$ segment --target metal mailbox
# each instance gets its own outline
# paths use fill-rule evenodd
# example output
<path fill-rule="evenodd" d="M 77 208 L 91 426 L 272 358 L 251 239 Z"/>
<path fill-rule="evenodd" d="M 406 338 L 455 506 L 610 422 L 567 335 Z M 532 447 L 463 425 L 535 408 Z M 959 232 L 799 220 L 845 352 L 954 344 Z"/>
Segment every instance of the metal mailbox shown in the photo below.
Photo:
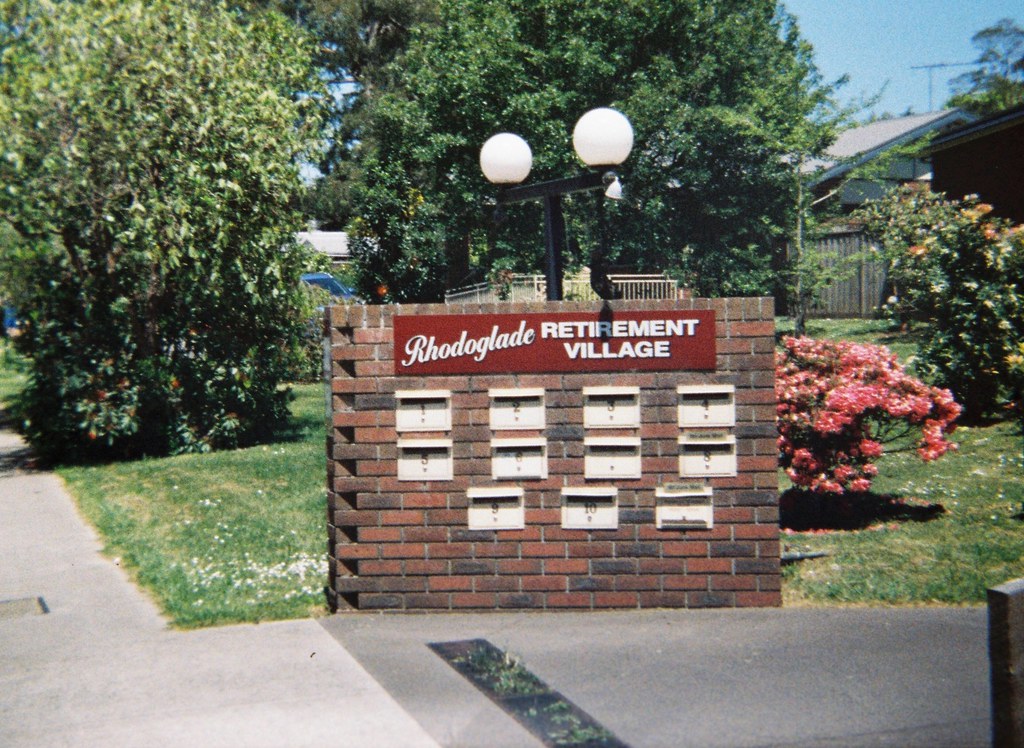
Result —
<path fill-rule="evenodd" d="M 447 390 L 404 390 L 395 392 L 396 404 L 396 430 L 400 432 L 450 431 L 452 426 L 451 392 Z"/>
<path fill-rule="evenodd" d="M 724 431 L 702 430 L 686 431 L 678 438 L 679 448 L 679 475 L 686 477 L 722 477 L 735 476 L 737 472 L 736 437 Z"/>
<path fill-rule="evenodd" d="M 471 488 L 466 492 L 469 501 L 468 514 L 468 528 L 472 530 L 508 530 L 525 529 L 524 491 L 520 488 Z"/>
<path fill-rule="evenodd" d="M 491 439 L 492 465 L 492 476 L 493 480 L 544 479 L 548 478 L 547 443 L 545 438 L 518 438 L 514 439 Z"/>
<path fill-rule="evenodd" d="M 588 429 L 613 428 L 638 428 L 640 424 L 640 391 L 638 387 L 618 387 L 600 386 L 600 387 L 583 387 L 584 409 L 584 427 Z"/>
<path fill-rule="evenodd" d="M 399 481 L 443 481 L 452 480 L 454 470 L 452 440 L 448 439 L 399 439 L 397 444 L 398 450 L 398 463 L 397 476 Z"/>
<path fill-rule="evenodd" d="M 618 490 L 613 487 L 576 487 L 562 489 L 561 525 L 565 529 L 618 529 L 619 520 L 618 505 Z"/>
<path fill-rule="evenodd" d="M 656 502 L 655 517 L 657 529 L 713 529 L 713 515 L 712 488 L 700 482 L 684 482 L 682 483 L 670 483 L 656 489 Z"/>
<path fill-rule="evenodd" d="M 726 384 L 712 384 L 708 385 L 677 385 L 678 403 L 678 421 L 680 427 L 731 427 L 735 425 L 735 386 Z"/>
<path fill-rule="evenodd" d="M 586 437 L 584 441 L 584 477 L 590 479 L 636 479 L 641 477 L 641 441 L 639 437 Z"/>
<path fill-rule="evenodd" d="M 489 389 L 490 402 L 489 421 L 491 430 L 540 430 L 545 428 L 546 422 L 545 415 L 544 388 L 520 388 L 516 389 Z"/>

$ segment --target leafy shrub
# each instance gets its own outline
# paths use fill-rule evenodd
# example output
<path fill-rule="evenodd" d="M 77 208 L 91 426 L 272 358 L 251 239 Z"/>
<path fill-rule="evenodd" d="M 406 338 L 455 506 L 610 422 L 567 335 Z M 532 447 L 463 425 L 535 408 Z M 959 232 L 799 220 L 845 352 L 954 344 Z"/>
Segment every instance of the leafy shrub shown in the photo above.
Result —
<path fill-rule="evenodd" d="M 915 368 L 927 380 L 952 391 L 973 419 L 992 413 L 1011 393 L 1013 376 L 1011 358 L 1024 334 L 1024 297 L 1018 282 L 1024 269 L 1024 228 L 990 216 L 992 208 L 971 196 L 959 202 L 926 190 L 906 188 L 861 210 L 868 231 L 880 240 L 889 276 L 897 291 L 886 310 L 900 323 L 919 321 L 925 323 Z"/>
<path fill-rule="evenodd" d="M 164 0 L 92 0 L 80 3 L 0 3 L 0 169 L 0 215 L 22 237 L 3 274 L 26 324 L 16 343 L 32 363 L 20 410 L 27 436 L 44 456 L 65 460 L 130 456 L 228 447 L 261 438 L 287 415 L 288 392 L 281 388 L 301 344 L 304 322 L 299 278 L 303 256 L 290 237 L 302 223 L 293 206 L 303 188 L 298 165 L 320 147 L 320 105 L 309 43 L 285 17 L 263 13 L 246 22 L 222 3 L 189 4 Z"/>
<path fill-rule="evenodd" d="M 820 493 L 867 492 L 878 469 L 875 463 L 883 454 L 885 445 L 917 431 L 917 451 L 922 460 L 931 461 L 956 447 L 946 438 L 961 410 L 949 391 L 929 386 L 906 374 L 893 353 L 883 346 L 787 337 L 776 355 L 776 385 L 780 464 L 797 487 Z"/>

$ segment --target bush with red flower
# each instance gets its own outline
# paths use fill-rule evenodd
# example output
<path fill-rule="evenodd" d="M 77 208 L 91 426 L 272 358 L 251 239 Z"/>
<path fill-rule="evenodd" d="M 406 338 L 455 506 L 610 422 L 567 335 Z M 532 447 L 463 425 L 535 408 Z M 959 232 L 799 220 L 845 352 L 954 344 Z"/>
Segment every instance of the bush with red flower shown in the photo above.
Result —
<path fill-rule="evenodd" d="M 884 445 L 916 434 L 917 454 L 925 461 L 934 460 L 956 447 L 947 438 L 962 410 L 948 390 L 929 386 L 905 372 L 894 354 L 883 346 L 787 337 L 776 357 L 776 384 L 780 463 L 796 487 L 819 493 L 867 492 L 879 470 L 875 463 L 883 453 Z"/>

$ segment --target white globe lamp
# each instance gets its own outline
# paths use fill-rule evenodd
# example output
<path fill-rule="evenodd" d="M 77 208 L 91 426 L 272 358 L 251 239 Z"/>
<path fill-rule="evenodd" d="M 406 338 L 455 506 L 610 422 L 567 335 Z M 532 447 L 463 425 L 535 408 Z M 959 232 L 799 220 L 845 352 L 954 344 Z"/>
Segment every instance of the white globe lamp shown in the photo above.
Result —
<path fill-rule="evenodd" d="M 481 148 L 479 159 L 482 172 L 491 183 L 502 185 L 518 184 L 525 180 L 532 168 L 532 152 L 527 142 L 519 136 L 511 133 L 499 133 L 488 139 Z"/>
<path fill-rule="evenodd" d="M 573 132 L 573 144 L 579 158 L 589 167 L 612 167 L 620 164 L 628 157 L 633 145 L 633 129 L 628 119 L 619 111 L 609 108 L 598 108 L 585 113 L 578 121 Z"/>

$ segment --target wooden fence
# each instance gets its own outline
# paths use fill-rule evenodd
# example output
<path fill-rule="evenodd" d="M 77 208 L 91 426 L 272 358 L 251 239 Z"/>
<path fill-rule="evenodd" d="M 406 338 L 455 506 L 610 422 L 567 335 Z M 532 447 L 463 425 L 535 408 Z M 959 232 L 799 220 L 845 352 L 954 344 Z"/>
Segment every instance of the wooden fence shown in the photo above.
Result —
<path fill-rule="evenodd" d="M 872 259 L 870 251 L 872 243 L 865 233 L 855 229 L 835 230 L 817 242 L 817 249 L 835 257 L 837 263 L 853 256 L 853 274 L 824 289 L 819 300 L 809 316 L 821 318 L 837 317 L 844 318 L 867 318 L 873 316 L 884 302 L 888 294 L 886 272 L 883 264 Z"/>
<path fill-rule="evenodd" d="M 818 241 L 817 249 L 833 256 L 840 264 L 847 258 L 853 258 L 853 273 L 823 290 L 819 301 L 811 311 L 809 316 L 819 318 L 869 318 L 875 315 L 889 293 L 884 265 L 871 258 L 872 243 L 866 234 L 856 229 L 837 229 Z M 515 275 L 507 285 L 500 289 L 487 282 L 446 292 L 445 303 L 489 303 L 497 301 L 521 302 L 545 299 L 545 280 L 543 275 Z M 610 274 L 609 278 L 626 299 L 667 299 L 680 298 L 686 293 L 674 280 L 658 275 Z M 589 286 L 589 272 L 564 279 L 563 296 L 568 300 L 593 300 L 597 297 Z M 777 304 L 778 313 L 792 313 L 779 297 Z"/>

